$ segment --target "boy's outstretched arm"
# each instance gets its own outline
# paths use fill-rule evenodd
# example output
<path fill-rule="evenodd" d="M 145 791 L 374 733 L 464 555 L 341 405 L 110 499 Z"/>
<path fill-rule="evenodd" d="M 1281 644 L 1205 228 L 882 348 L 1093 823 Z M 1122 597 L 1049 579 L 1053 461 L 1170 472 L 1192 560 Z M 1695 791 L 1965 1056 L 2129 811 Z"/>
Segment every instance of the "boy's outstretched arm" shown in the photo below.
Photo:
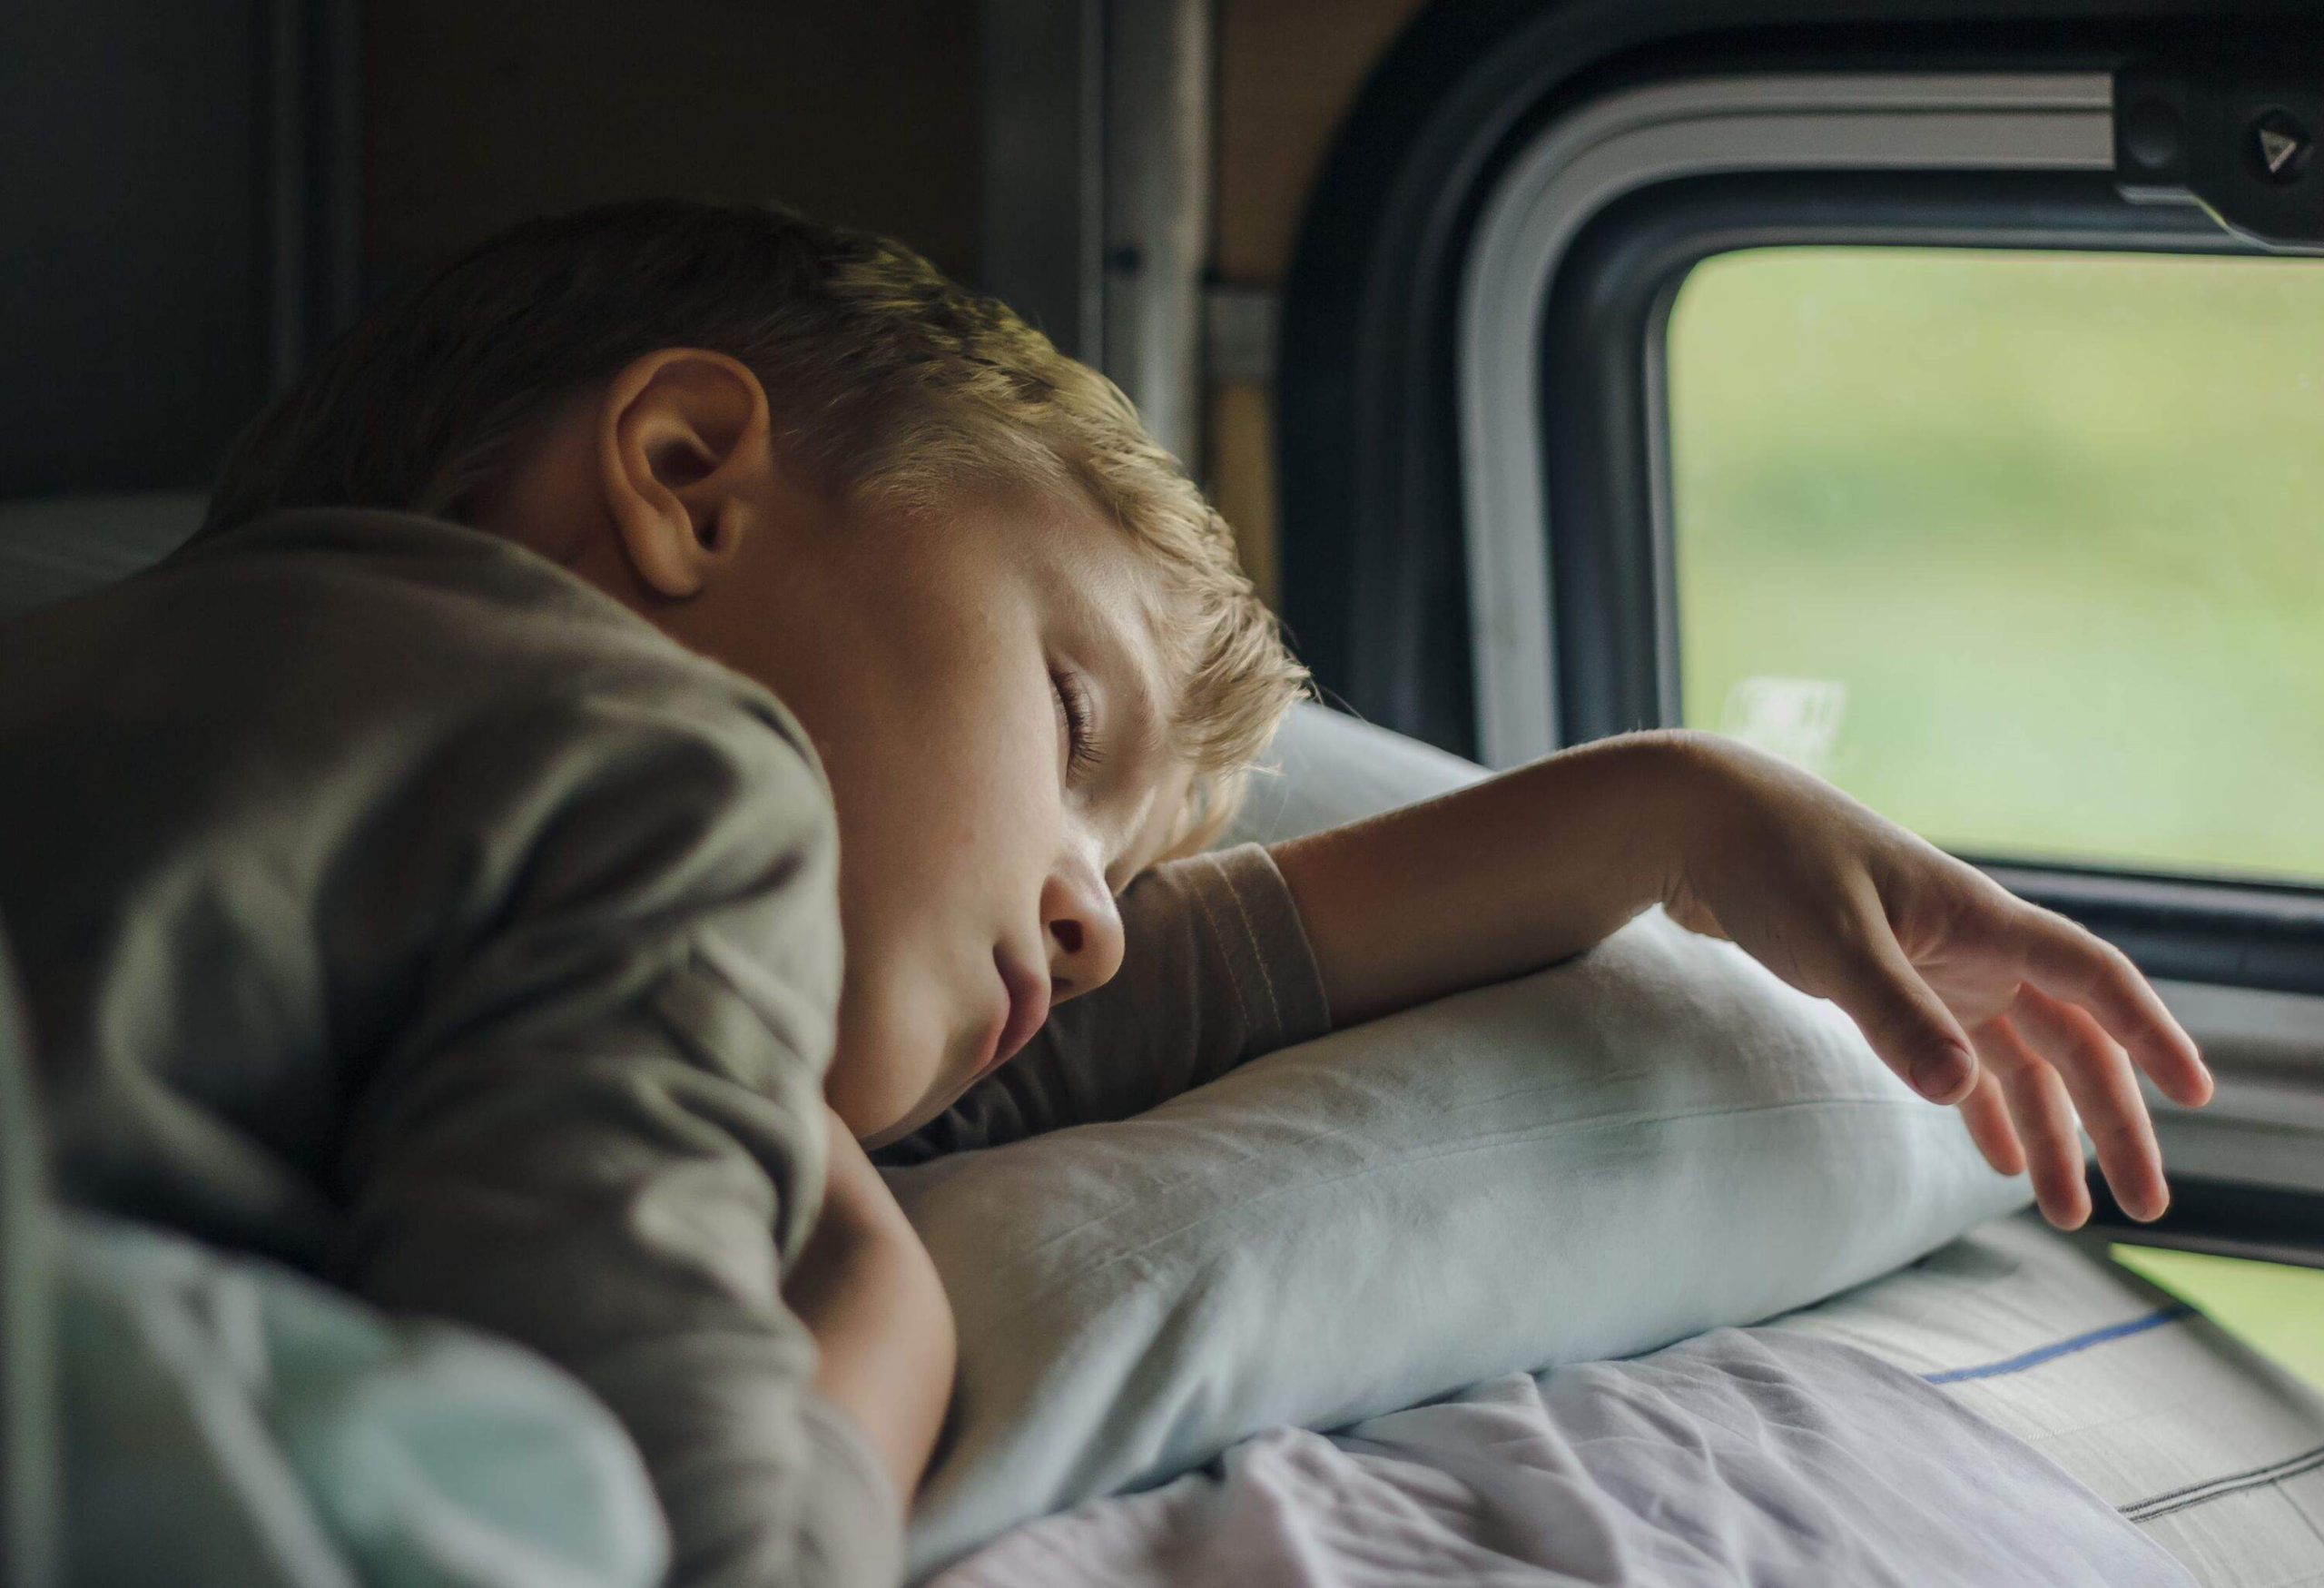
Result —
<path fill-rule="evenodd" d="M 2207 1101 L 2211 1083 L 2193 1044 L 2124 954 L 2075 922 L 2015 897 L 1984 875 L 1787 764 L 1718 736 L 1665 730 L 1594 742 L 1418 806 L 1277 845 L 1271 852 L 1296 903 L 1338 1024 L 1546 966 L 1588 949 L 1642 910 L 1660 902 L 1683 924 L 1732 939 L 1792 986 L 1838 1003 L 1895 1072 L 1932 1100 L 1959 1104 L 1980 1150 L 2000 1173 L 2031 1172 L 2040 1206 L 2053 1223 L 2073 1228 L 2090 1214 L 2074 1119 L 2078 1111 L 2121 1206 L 2135 1218 L 2158 1218 L 2169 1201 L 2158 1149 L 2132 1064 L 2184 1105 Z"/>

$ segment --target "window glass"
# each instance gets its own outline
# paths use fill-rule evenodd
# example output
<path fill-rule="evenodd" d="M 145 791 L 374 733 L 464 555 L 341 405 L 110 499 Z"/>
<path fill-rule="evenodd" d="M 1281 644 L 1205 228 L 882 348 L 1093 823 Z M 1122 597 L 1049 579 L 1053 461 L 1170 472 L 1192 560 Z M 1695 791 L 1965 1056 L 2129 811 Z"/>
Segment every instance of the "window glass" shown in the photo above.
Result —
<path fill-rule="evenodd" d="M 2194 1253 L 2118 1245 L 2112 1248 L 2114 1259 L 2198 1307 L 2214 1322 L 2319 1390 L 2324 1392 L 2324 1269 L 2301 1268 Z"/>
<path fill-rule="evenodd" d="M 1978 853 L 2188 873 L 2324 881 L 2324 263 L 2297 260 L 1918 249 L 1792 248 L 1745 251 L 1706 261 L 1682 284 L 1668 330 L 1670 444 L 1683 718 L 1787 754 L 1935 841 Z"/>

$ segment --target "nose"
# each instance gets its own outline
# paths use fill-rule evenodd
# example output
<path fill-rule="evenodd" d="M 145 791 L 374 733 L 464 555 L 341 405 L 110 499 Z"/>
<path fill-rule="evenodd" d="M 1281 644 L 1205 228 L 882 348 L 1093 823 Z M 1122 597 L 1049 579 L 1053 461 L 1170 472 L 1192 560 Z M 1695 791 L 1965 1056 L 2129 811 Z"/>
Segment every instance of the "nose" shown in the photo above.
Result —
<path fill-rule="evenodd" d="M 1084 857 L 1075 856 L 1061 861 L 1045 883 L 1039 905 L 1049 942 L 1053 999 L 1059 1002 L 1104 984 L 1118 972 L 1124 954 L 1124 931 L 1115 898 L 1098 868 Z"/>

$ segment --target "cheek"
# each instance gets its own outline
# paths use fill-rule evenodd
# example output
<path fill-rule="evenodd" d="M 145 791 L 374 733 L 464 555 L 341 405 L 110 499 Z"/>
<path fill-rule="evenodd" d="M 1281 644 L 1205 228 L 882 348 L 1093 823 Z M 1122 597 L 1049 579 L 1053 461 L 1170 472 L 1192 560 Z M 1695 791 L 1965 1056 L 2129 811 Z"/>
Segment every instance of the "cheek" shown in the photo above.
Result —
<path fill-rule="evenodd" d="M 1046 869 L 1059 827 L 1054 707 L 1019 685 L 1010 689 L 1001 678 L 960 668 L 881 711 L 877 725 L 862 720 L 832 744 L 827 763 L 841 818 L 842 894 L 863 918 L 898 919 L 977 907 L 987 931 L 1005 924 L 992 914 L 1002 890 L 1039 892 L 1039 880 L 1023 875 L 1029 867 Z"/>
<path fill-rule="evenodd" d="M 892 1119 L 921 1100 L 986 1028 L 1000 993 L 991 960 L 995 942 L 1039 932 L 1038 904 L 1061 832 L 1055 715 L 1045 668 L 1034 668 L 1038 689 L 1004 669 L 955 666 L 926 673 L 916 686 L 870 688 L 857 679 L 852 711 L 835 715 L 836 731 L 817 736 L 840 815 L 840 898 L 847 960 L 840 1049 L 829 1087 L 834 1104 L 865 1135 L 876 1115 Z"/>

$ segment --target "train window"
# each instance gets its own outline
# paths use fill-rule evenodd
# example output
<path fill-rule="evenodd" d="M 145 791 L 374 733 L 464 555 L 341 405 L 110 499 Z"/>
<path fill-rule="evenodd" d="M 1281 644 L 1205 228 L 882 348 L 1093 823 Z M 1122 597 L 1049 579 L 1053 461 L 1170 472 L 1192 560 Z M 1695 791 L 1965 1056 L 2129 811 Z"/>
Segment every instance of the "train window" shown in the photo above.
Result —
<path fill-rule="evenodd" d="M 2111 1248 L 2113 1259 L 2153 1283 L 2195 1304 L 2215 1323 L 2312 1386 L 2324 1391 L 2324 1336 L 2316 1326 L 2324 1314 L 2324 1270 L 2245 1260 L 2203 1253 L 2118 1244 Z"/>
<path fill-rule="evenodd" d="M 1842 70 L 1844 50 L 1813 69 L 1651 72 L 1525 109 L 1533 129 L 1493 151 L 1475 104 L 1447 98 L 1420 135 L 1383 95 L 1344 135 L 1354 150 L 1313 202 L 1282 320 L 1284 610 L 1323 683 L 1368 716 L 1500 766 L 1633 729 L 1680 724 L 1730 733 L 1785 755 L 2121 946 L 2153 980 L 2214 1063 L 2220 1092 L 2207 1110 L 2155 1109 L 2175 1196 L 2162 1225 L 2137 1227 L 2101 1197 L 2095 1219 L 2135 1265 L 2296 1371 L 2324 1375 L 2304 1350 L 2324 1294 L 2324 833 L 2311 819 L 2324 762 L 2324 459 L 2312 443 L 2324 381 L 2324 262 L 2270 252 L 2197 204 L 2134 201 L 2118 177 L 2113 78 L 2084 65 L 2039 73 L 1971 53 L 1944 74 Z"/>
<path fill-rule="evenodd" d="M 1805 765 L 1940 843 L 1984 856 L 2226 878 L 2324 882 L 2324 832 L 2311 816 L 2324 777 L 2324 456 L 2312 440 L 2324 400 L 2324 268 L 2295 259 L 1996 249 L 1809 246 L 1753 248 L 1705 259 L 1679 284 L 1666 327 L 1669 510 L 1681 720 L 1743 737 Z M 2324 1272 L 2124 1246 L 2115 1255 L 2297 1374 L 2324 1386 L 2313 1334 Z"/>
<path fill-rule="evenodd" d="M 1670 511 L 1682 720 L 1748 738 L 1810 766 L 1884 813 L 1948 846 L 1985 855 L 2203 875 L 2324 882 L 2324 829 L 2313 817 L 2324 770 L 2324 268 L 2304 260 L 1946 248 L 1768 247 L 1717 255 L 1694 267 L 1678 291 L 1667 329 Z"/>

